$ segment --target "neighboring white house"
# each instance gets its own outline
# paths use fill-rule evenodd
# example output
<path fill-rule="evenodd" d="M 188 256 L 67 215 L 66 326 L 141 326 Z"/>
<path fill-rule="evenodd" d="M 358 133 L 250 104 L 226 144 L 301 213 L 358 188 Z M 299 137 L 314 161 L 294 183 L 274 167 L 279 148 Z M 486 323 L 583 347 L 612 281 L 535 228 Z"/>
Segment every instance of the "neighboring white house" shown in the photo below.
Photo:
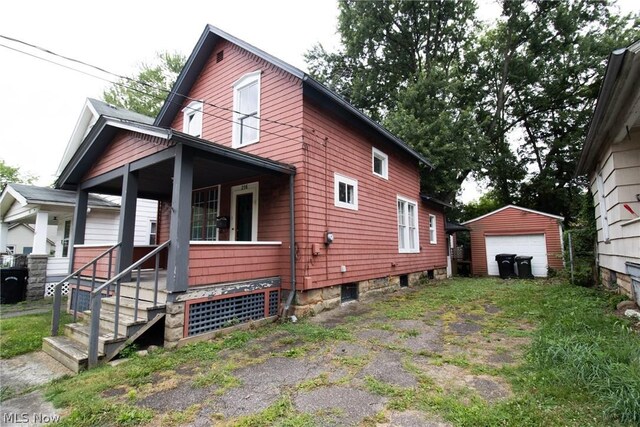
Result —
<path fill-rule="evenodd" d="M 33 225 L 20 223 L 16 223 L 8 226 L 7 242 L 5 246 L 6 250 L 9 254 L 20 254 L 27 255 L 31 253 L 33 249 L 33 244 L 35 232 Z M 47 241 L 46 250 L 49 255 L 53 254 L 55 250 L 55 242 L 57 230 L 57 226 L 53 225 L 49 225 L 47 231 Z"/>
<path fill-rule="evenodd" d="M 598 252 L 597 259 L 603 284 L 640 301 L 640 40 L 626 48 L 617 50 L 610 55 L 606 72 L 599 94 L 596 107 L 577 169 L 576 175 L 587 174 L 594 200 L 597 229 Z"/>

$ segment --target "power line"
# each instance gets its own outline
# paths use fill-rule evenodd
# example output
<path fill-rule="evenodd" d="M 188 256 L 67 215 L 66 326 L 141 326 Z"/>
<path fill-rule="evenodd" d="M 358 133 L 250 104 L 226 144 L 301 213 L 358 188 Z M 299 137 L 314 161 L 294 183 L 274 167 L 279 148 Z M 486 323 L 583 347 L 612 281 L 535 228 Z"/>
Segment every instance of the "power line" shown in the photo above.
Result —
<path fill-rule="evenodd" d="M 0 34 L 1 38 L 36 49 L 50 55 L 75 63 L 92 68 L 104 73 L 132 83 L 140 84 L 149 88 L 163 92 L 169 95 L 171 91 L 133 78 L 115 73 L 98 66 L 70 57 L 57 53 L 43 47 L 14 38 Z M 196 101 L 203 102 L 203 104 L 237 114 L 243 114 L 231 108 L 225 107 L 206 101 L 190 97 L 184 94 L 175 92 L 176 95 L 183 97 L 190 101 Z M 73 69 L 63 65 L 23 51 L 0 44 L 0 46 L 37 58 L 71 69 Z M 258 119 L 273 123 L 304 130 L 302 126 L 295 125 L 265 118 L 257 117 Z M 117 84 L 107 79 L 101 78 L 114 84 Z M 88 75 L 100 78 L 94 75 L 83 73 Z M 154 95 L 148 94 L 147 95 L 154 97 Z"/>
<path fill-rule="evenodd" d="M 168 102 L 179 107 L 183 106 L 182 104 L 142 90 L 138 88 L 118 81 L 114 81 L 67 65 L 62 64 L 40 56 L 0 43 L 0 47 L 4 47 L 8 49 L 46 62 L 102 80 L 111 84 L 123 87 L 158 100 Z M 201 112 L 205 115 L 236 124 L 287 140 L 296 142 L 300 142 L 296 139 L 246 124 L 203 110 Z M 71 61 L 82 64 L 128 81 L 165 92 L 171 93 L 165 89 L 156 87 L 147 83 L 106 71 L 97 66 L 93 66 L 77 60 Z M 306 131 L 304 127 L 266 119 L 258 118 L 262 120 L 288 126 Z M 196 99 L 196 101 L 224 110 L 233 112 L 234 110 L 221 107 Z M 67 60 L 63 55 L 53 55 Z M 0 35 L 1 38 L 13 39 Z M 45 49 L 39 49 L 49 53 Z M 188 97 L 184 97 L 188 99 L 195 99 Z M 27 42 L 23 44 L 29 45 Z"/>

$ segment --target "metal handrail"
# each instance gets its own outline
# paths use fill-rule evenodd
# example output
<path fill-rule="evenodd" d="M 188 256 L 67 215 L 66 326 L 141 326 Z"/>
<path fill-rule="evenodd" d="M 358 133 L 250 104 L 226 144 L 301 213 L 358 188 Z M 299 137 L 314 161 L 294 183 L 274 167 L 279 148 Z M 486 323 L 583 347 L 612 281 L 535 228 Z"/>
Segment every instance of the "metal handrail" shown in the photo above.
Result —
<path fill-rule="evenodd" d="M 138 269 L 138 274 L 136 284 L 136 295 L 134 305 L 134 316 L 136 321 L 138 311 L 140 283 L 140 270 L 142 265 L 148 260 L 155 256 L 156 258 L 154 274 L 154 306 L 157 302 L 158 286 L 159 256 L 161 251 L 170 245 L 170 240 L 168 240 L 140 259 L 91 292 L 91 319 L 88 354 L 88 364 L 90 368 L 97 364 L 99 338 L 102 291 L 111 287 L 111 285 L 115 285 L 114 329 L 113 334 L 114 338 L 118 337 L 121 280 L 129 275 L 133 270 Z"/>
<path fill-rule="evenodd" d="M 74 307 L 74 321 L 77 317 L 78 293 L 80 282 L 80 273 L 93 264 L 92 287 L 95 283 L 95 279 L 97 262 L 106 255 L 109 255 L 109 263 L 108 276 L 112 275 L 111 274 L 112 254 L 114 250 L 120 246 L 122 242 L 118 242 L 102 253 L 75 271 L 66 276 L 54 286 L 54 291 L 53 312 L 51 332 L 51 336 L 57 336 L 58 333 L 62 295 L 62 285 L 74 276 L 77 277 L 76 284 L 76 295 Z"/>

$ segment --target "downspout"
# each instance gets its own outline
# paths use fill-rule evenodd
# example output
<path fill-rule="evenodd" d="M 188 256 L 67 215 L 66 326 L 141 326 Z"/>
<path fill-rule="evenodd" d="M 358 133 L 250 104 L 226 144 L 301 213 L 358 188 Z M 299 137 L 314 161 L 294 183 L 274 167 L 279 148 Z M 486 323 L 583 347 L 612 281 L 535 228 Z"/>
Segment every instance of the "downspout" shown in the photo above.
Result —
<path fill-rule="evenodd" d="M 294 197 L 294 175 L 289 175 L 289 187 L 290 199 L 289 203 L 290 225 L 290 267 L 291 289 L 283 310 L 283 313 L 286 317 L 286 314 L 290 308 L 294 296 L 296 291 L 296 279 L 295 275 L 296 271 L 295 226 Z"/>

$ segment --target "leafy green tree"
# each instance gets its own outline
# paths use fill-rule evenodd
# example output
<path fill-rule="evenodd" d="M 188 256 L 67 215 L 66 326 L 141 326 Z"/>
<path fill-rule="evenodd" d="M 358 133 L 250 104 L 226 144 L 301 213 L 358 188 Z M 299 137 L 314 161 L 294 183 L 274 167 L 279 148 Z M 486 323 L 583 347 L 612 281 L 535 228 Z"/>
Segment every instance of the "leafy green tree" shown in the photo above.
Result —
<path fill-rule="evenodd" d="M 12 183 L 19 183 L 30 184 L 38 178 L 30 174 L 22 174 L 19 167 L 9 166 L 5 161 L 0 159 L 0 192 L 3 191 L 7 184 Z"/>
<path fill-rule="evenodd" d="M 434 171 L 423 175 L 423 189 L 445 200 L 452 200 L 461 183 L 469 173 L 479 168 L 478 155 L 485 141 L 476 121 L 473 105 L 478 90 L 471 89 L 473 81 L 464 57 L 464 52 L 473 37 L 476 28 L 475 15 L 476 5 L 474 1 L 462 0 L 411 1 L 389 0 L 370 2 L 348 0 L 339 2 L 340 11 L 338 29 L 341 35 L 342 49 L 336 53 L 328 53 L 319 44 L 306 54 L 306 58 L 312 75 L 347 99 L 374 119 L 379 121 L 432 161 L 436 167 Z"/>
<path fill-rule="evenodd" d="M 168 94 L 176 80 L 186 61 L 184 55 L 177 53 L 164 52 L 157 55 L 157 64 L 147 64 L 143 63 L 137 75 L 120 79 L 114 84 L 103 92 L 103 101 L 151 117 L 156 117 L 160 110 Z"/>

